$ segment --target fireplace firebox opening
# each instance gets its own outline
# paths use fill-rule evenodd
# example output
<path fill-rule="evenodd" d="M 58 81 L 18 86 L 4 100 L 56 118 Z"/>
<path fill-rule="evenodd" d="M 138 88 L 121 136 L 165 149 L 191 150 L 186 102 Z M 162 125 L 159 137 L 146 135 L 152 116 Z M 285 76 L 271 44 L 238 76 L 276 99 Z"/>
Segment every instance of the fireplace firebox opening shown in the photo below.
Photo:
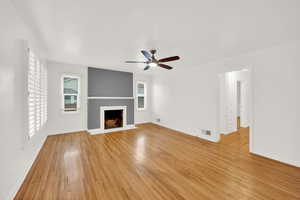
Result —
<path fill-rule="evenodd" d="M 104 120 L 105 129 L 118 128 L 123 127 L 123 110 L 105 110 L 104 113 Z"/>

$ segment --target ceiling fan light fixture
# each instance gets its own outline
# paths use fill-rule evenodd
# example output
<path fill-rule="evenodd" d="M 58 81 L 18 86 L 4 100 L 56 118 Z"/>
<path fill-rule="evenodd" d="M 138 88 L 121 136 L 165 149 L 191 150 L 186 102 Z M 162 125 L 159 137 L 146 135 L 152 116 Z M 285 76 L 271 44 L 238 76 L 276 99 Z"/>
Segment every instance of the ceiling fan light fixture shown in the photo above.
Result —
<path fill-rule="evenodd" d="M 148 70 L 151 67 L 158 68 L 160 67 L 169 70 L 173 69 L 172 68 L 171 66 L 164 64 L 165 62 L 176 61 L 174 60 L 179 60 L 180 58 L 181 57 L 177 56 L 168 57 L 160 59 L 156 59 L 154 54 L 156 53 L 156 50 L 150 50 L 150 52 L 143 50 L 141 50 L 141 52 L 147 60 L 145 61 L 126 61 L 126 63 L 142 63 L 146 64 L 144 71 Z"/>
<path fill-rule="evenodd" d="M 153 62 L 149 63 L 149 66 L 152 67 L 157 67 L 159 65 L 157 64 L 158 63 Z"/>

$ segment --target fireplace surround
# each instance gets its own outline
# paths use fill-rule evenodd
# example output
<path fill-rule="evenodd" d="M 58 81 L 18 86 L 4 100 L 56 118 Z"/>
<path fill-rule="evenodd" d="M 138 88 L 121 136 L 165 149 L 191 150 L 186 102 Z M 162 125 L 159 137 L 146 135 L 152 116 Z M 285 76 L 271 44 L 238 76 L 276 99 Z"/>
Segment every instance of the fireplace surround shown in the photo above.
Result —
<path fill-rule="evenodd" d="M 109 70 L 105 69 L 96 68 L 88 67 L 88 101 L 87 124 L 88 131 L 92 134 L 105 133 L 115 131 L 119 131 L 126 130 L 134 128 L 134 106 L 133 83 L 133 73 Z M 106 111 L 110 116 L 107 120 Z"/>

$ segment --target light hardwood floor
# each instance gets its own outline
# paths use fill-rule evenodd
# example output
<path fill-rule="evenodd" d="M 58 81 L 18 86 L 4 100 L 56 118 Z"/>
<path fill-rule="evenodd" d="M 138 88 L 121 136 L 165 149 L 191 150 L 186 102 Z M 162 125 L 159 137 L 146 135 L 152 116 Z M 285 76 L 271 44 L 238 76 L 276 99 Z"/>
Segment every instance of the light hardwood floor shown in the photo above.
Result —
<path fill-rule="evenodd" d="M 44 200 L 64 200 L 73 199 L 84 200 L 88 199 L 115 200 L 203 200 L 212 199 L 219 200 L 270 199 L 287 200 L 300 199 L 300 169 L 248 153 L 248 129 L 241 129 L 238 133 L 223 137 L 221 143 L 213 143 L 152 124 L 145 124 L 134 130 L 98 135 L 90 135 L 85 132 L 52 136 L 48 137 L 39 155 L 26 178 L 15 199 Z"/>

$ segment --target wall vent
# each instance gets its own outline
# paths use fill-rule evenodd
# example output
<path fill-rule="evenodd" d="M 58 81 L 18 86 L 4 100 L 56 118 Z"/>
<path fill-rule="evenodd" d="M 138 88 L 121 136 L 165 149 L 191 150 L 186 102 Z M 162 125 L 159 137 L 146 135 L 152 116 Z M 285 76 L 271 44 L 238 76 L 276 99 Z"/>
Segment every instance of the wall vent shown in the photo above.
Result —
<path fill-rule="evenodd" d="M 210 136 L 211 135 L 211 131 L 210 130 L 206 130 L 202 129 L 201 132 L 203 135 L 207 135 Z"/>

